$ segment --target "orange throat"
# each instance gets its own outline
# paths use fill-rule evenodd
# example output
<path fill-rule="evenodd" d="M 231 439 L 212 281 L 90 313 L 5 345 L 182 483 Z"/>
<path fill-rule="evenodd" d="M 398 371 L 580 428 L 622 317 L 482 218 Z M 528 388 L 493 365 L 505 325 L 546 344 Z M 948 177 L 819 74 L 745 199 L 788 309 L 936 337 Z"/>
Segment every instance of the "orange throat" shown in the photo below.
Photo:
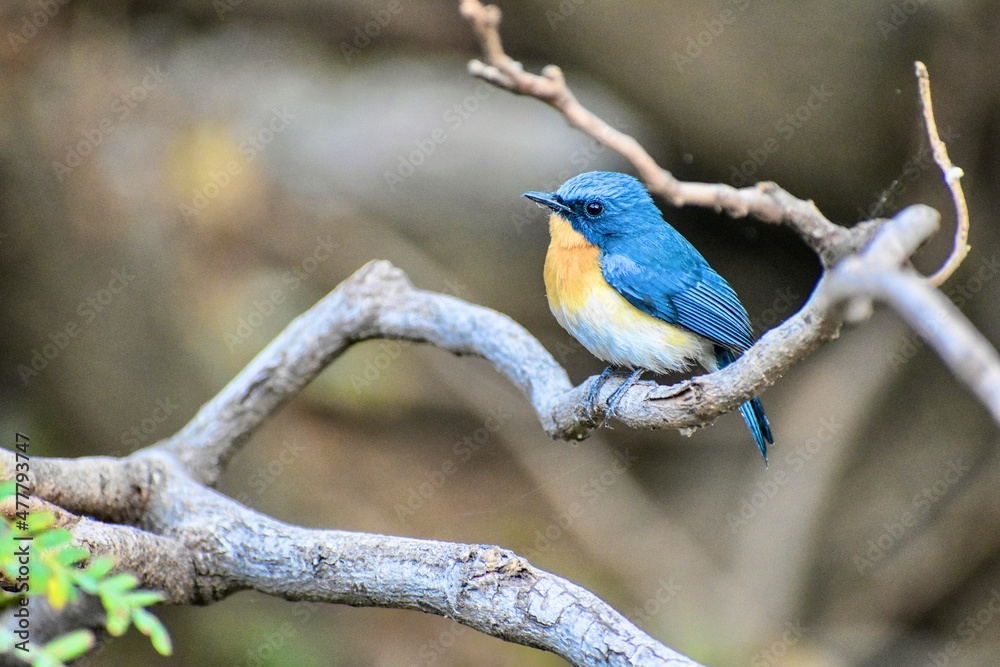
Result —
<path fill-rule="evenodd" d="M 712 345 L 695 334 L 637 309 L 605 280 L 601 267 L 600 250 L 589 242 L 564 219 L 553 213 L 549 220 L 551 240 L 546 257 L 544 275 L 549 306 L 557 321 L 588 350 L 597 357 L 614 365 L 665 372 L 687 368 L 693 360 L 701 362 L 709 369 L 715 360 Z"/>
<path fill-rule="evenodd" d="M 599 259 L 599 249 L 591 244 L 564 219 L 554 213 L 550 216 L 549 225 L 551 238 L 546 257 L 544 272 L 544 279 L 550 308 L 555 312 L 565 310 L 576 311 L 585 303 L 591 292 L 595 281 L 601 274 Z"/>

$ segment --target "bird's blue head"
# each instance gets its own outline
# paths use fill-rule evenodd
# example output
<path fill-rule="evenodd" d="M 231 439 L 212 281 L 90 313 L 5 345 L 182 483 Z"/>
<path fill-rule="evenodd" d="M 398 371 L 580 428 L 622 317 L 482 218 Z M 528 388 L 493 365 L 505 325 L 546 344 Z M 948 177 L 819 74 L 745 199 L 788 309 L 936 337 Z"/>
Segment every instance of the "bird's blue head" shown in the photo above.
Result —
<path fill-rule="evenodd" d="M 527 192 L 522 195 L 550 209 L 556 214 L 565 219 L 592 244 L 602 246 L 609 240 L 644 233 L 652 225 L 664 225 L 662 215 L 642 183 L 630 175 L 614 172 L 586 172 L 568 180 L 553 193 Z"/>

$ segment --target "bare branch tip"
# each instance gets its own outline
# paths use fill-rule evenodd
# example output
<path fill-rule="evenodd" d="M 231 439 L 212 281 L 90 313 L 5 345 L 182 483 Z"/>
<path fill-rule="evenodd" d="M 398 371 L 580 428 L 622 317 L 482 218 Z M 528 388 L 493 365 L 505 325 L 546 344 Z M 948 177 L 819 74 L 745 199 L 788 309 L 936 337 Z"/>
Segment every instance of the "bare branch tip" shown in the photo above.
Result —
<path fill-rule="evenodd" d="M 544 67 L 541 72 L 542 76 L 554 82 L 565 85 L 565 78 L 561 68 L 557 65 L 551 64 Z"/>
<path fill-rule="evenodd" d="M 930 86 L 929 73 L 925 64 L 920 61 L 915 61 L 915 70 L 919 86 L 919 96 L 932 155 L 941 172 L 945 182 L 951 194 L 956 213 L 956 226 L 952 251 L 941 267 L 929 279 L 932 285 L 940 286 L 959 268 L 967 255 L 969 247 L 967 241 L 971 224 L 967 204 L 960 180 L 964 174 L 962 169 L 952 164 L 945 142 L 941 139 L 935 119 Z"/>
<path fill-rule="evenodd" d="M 487 64 L 477 60 L 472 60 L 468 66 L 468 70 L 471 75 L 501 88 L 515 92 L 515 85 L 513 80 L 498 68 Z"/>
<path fill-rule="evenodd" d="M 405 272 L 387 260 L 371 260 L 355 272 L 353 278 L 362 283 L 395 283 L 407 286 L 412 286 Z"/>
<path fill-rule="evenodd" d="M 483 7 L 483 12 L 484 20 L 489 28 L 494 30 L 498 29 L 502 18 L 502 13 L 499 7 L 491 4 Z"/>

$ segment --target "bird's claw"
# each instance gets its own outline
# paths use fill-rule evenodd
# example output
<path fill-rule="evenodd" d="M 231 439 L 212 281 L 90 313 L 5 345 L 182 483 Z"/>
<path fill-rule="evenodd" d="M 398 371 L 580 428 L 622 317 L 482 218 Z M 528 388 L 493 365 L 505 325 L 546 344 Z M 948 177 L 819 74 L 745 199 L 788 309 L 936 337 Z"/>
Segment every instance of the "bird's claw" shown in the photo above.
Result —
<path fill-rule="evenodd" d="M 628 389 L 635 384 L 645 370 L 640 368 L 633 371 L 613 393 L 609 398 L 603 422 L 603 427 L 608 427 L 610 419 L 614 416 L 618 406 Z"/>
<path fill-rule="evenodd" d="M 593 423 L 593 415 L 600 389 L 606 381 L 614 372 L 613 368 L 609 365 L 591 386 L 588 392 L 586 407 L 586 416 L 588 421 Z M 604 424 L 606 427 L 608 417 L 606 412 L 605 417 Z"/>

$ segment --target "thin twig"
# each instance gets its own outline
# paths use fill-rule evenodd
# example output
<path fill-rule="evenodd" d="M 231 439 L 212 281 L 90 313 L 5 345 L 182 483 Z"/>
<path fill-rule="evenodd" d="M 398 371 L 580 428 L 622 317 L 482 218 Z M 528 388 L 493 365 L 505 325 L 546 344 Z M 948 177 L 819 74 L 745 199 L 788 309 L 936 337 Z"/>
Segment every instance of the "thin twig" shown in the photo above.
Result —
<path fill-rule="evenodd" d="M 503 49 L 499 33 L 501 11 L 494 5 L 484 5 L 478 0 L 461 0 L 460 11 L 472 26 L 483 52 L 483 60 L 472 60 L 469 64 L 470 74 L 513 93 L 537 98 L 559 111 L 571 126 L 581 130 L 623 156 L 633 165 L 651 192 L 661 195 L 676 206 L 692 205 L 724 211 L 732 217 L 753 216 L 761 221 L 790 226 L 819 257 L 824 267 L 830 268 L 843 257 L 863 247 L 875 227 L 863 224 L 847 230 L 825 218 L 812 201 L 798 199 L 774 183 L 766 182 L 739 189 L 728 185 L 678 181 L 668 170 L 661 168 L 635 138 L 616 129 L 581 104 L 567 85 L 561 69 L 554 65 L 545 66 L 540 76 L 526 71 L 522 65 L 508 56 Z"/>
<path fill-rule="evenodd" d="M 940 137 L 935 118 L 932 104 L 929 74 L 924 62 L 915 61 L 915 69 L 919 86 L 919 94 L 930 145 L 934 159 L 942 173 L 953 200 L 956 212 L 956 226 L 953 247 L 949 256 L 944 263 L 928 280 L 934 286 L 940 286 L 958 269 L 971 249 L 968 240 L 970 225 L 969 213 L 961 182 L 964 173 L 962 169 L 954 165 L 949 158 L 946 145 Z"/>

